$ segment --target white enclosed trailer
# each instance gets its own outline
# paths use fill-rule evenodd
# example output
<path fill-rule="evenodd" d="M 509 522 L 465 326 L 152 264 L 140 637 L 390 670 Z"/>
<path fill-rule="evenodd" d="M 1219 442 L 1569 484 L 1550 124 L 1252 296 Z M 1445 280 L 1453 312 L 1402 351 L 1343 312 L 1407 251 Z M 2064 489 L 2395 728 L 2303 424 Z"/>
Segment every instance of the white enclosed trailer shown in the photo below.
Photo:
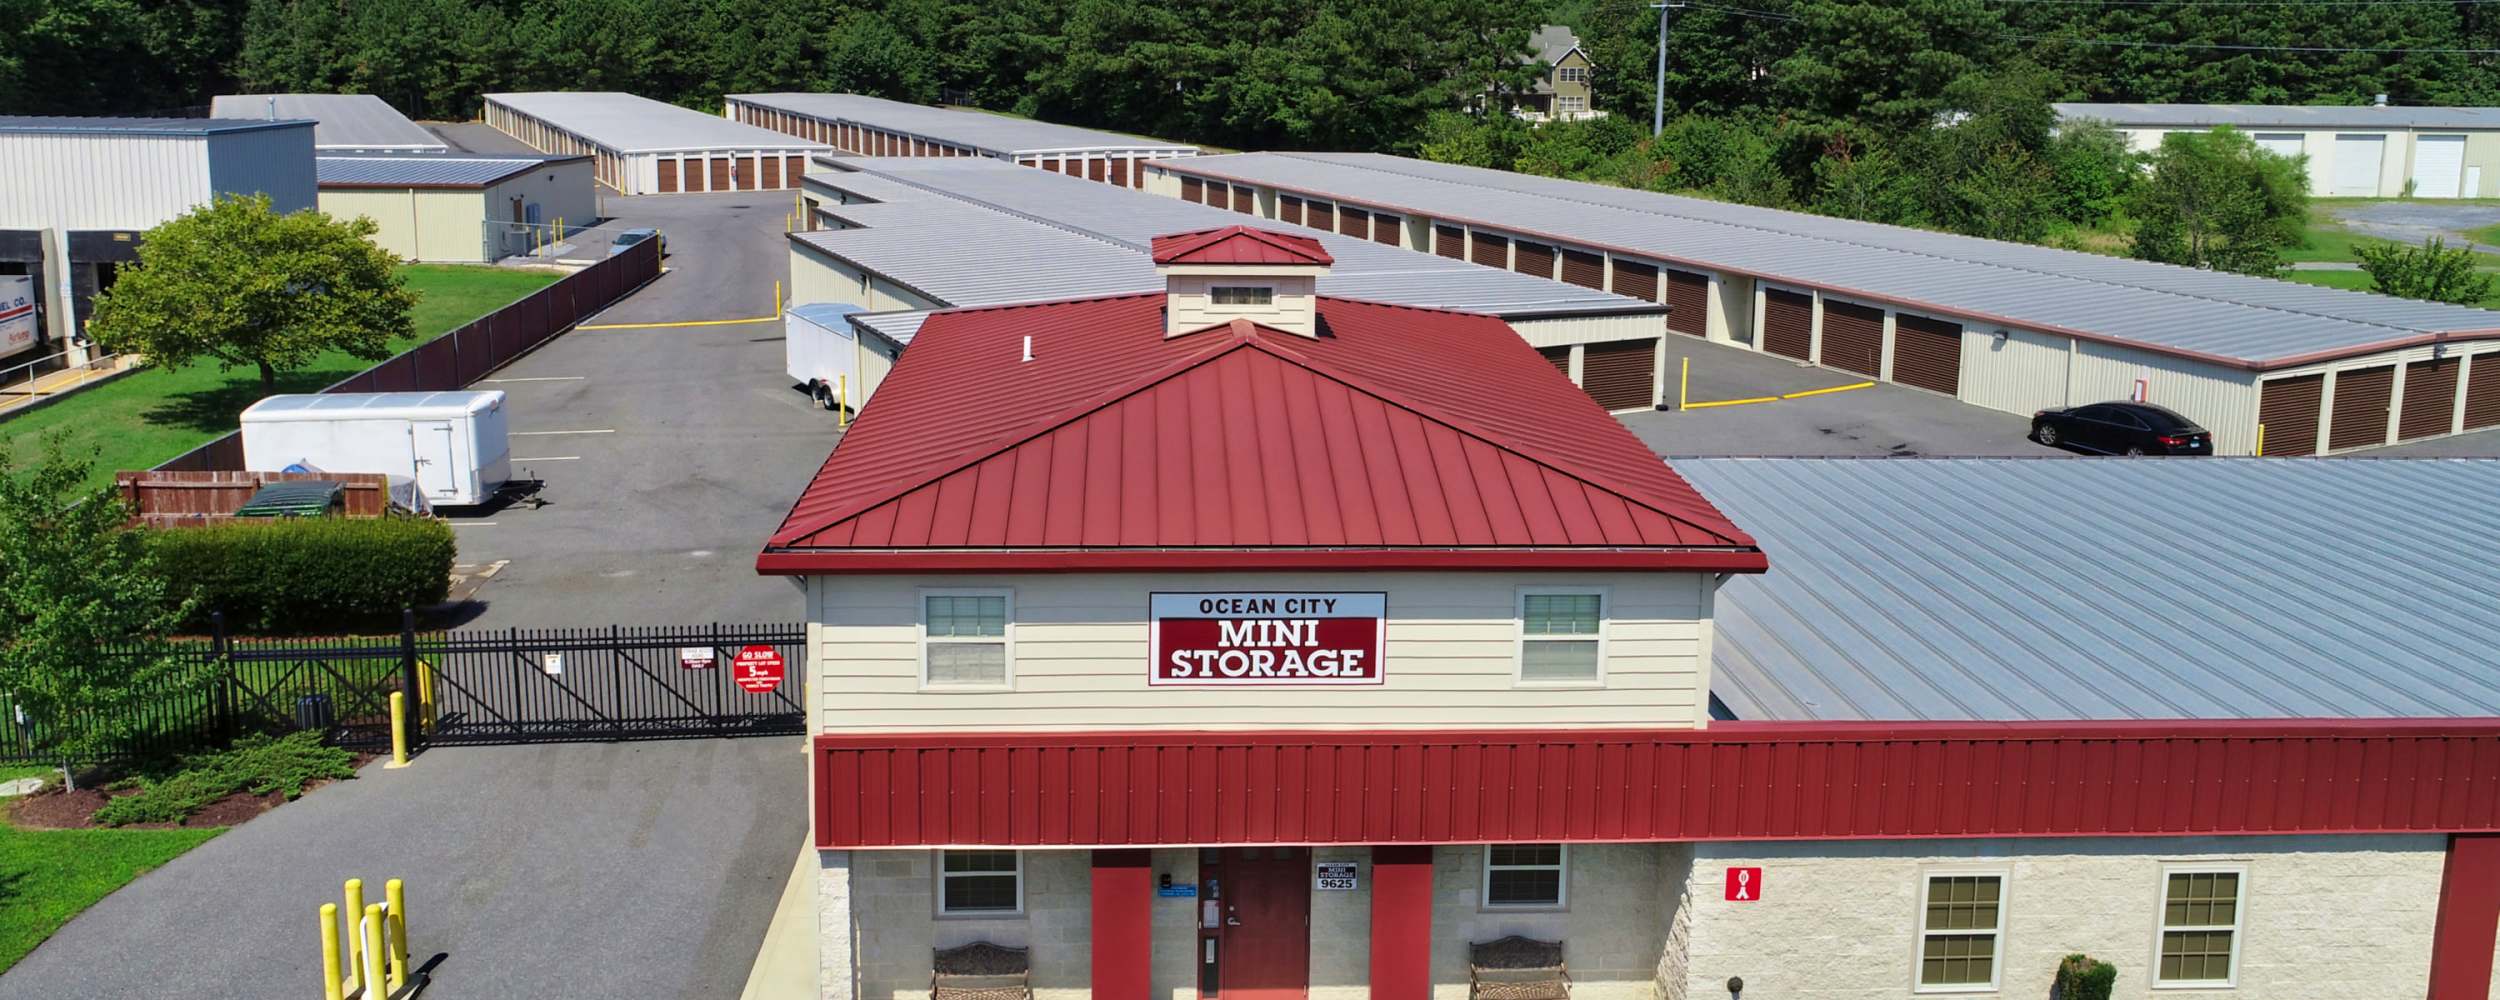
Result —
<path fill-rule="evenodd" d="M 427 500 L 440 507 L 486 503 L 510 477 L 510 456 L 504 410 L 505 394 L 500 391 L 456 391 L 274 395 L 253 404 L 241 414 L 245 467 L 252 471 L 280 471 L 298 463 L 328 472 L 362 472 L 411 477 Z"/>
<path fill-rule="evenodd" d="M 829 411 L 841 403 L 856 412 L 864 404 L 900 352 L 901 346 L 874 332 L 863 330 L 849 320 L 864 310 L 847 303 L 812 303 L 790 307 L 786 315 L 785 340 L 786 373 Z"/>

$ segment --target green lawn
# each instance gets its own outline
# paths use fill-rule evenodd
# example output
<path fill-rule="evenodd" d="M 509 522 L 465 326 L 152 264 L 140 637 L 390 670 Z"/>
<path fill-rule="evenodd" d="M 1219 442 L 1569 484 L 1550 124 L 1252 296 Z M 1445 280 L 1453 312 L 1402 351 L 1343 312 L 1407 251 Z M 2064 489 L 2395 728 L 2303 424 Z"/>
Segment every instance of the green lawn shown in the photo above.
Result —
<path fill-rule="evenodd" d="M 2372 278 L 2365 272 L 2338 270 L 2297 270 L 2285 272 L 2283 277 L 2291 281 L 2327 287 L 2368 292 L 2373 290 Z M 2500 309 L 2500 293 L 2476 304 L 2484 308 Z"/>
<path fill-rule="evenodd" d="M 0 821 L 0 973 L 9 968 L 77 914 L 134 879 L 222 832 L 223 828 L 147 830 L 20 830 Z"/>
<path fill-rule="evenodd" d="M 260 396 L 256 372 L 246 369 L 220 371 L 215 362 L 205 361 L 177 369 L 151 368 L 0 421 L 0 448 L 22 463 L 39 453 L 44 436 L 61 432 L 74 452 L 96 451 L 95 481 L 108 483 L 115 471 L 149 468 L 236 428 L 236 415 Z M 395 352 L 439 335 L 556 281 L 559 275 L 543 271 L 459 265 L 409 265 L 401 271 L 419 298 L 413 314 L 418 336 L 394 345 Z M 373 362 L 333 353 L 302 369 L 281 374 L 277 385 L 281 392 L 312 392 L 371 366 Z"/>

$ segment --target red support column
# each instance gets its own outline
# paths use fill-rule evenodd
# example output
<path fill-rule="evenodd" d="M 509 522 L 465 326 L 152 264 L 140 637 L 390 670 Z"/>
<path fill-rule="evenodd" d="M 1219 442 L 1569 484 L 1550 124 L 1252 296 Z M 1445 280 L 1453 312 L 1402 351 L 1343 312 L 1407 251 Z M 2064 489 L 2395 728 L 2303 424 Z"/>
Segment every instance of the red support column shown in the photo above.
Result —
<path fill-rule="evenodd" d="M 2489 1000 L 2496 934 L 2500 932 L 2500 834 L 2457 834 L 2450 837 L 2437 913 L 2429 979 L 2428 1000 Z"/>
<path fill-rule="evenodd" d="M 1433 847 L 1429 845 L 1379 845 L 1372 848 L 1371 937 L 1371 997 L 1375 1000 L 1429 1000 L 1432 993 L 1430 959 L 1432 935 L 1433 873 Z"/>
<path fill-rule="evenodd" d="M 1155 893 L 1149 851 L 1141 849 L 1097 849 L 1092 854 L 1091 883 L 1091 992 L 1095 1000 L 1148 1000 L 1150 992 L 1152 909 Z"/>

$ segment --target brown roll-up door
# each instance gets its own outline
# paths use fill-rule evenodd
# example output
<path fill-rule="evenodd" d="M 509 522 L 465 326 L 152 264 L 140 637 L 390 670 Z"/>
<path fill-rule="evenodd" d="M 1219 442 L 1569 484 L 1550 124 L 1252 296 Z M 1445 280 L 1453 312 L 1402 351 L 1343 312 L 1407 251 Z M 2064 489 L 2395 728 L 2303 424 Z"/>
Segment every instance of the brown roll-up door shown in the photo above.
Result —
<path fill-rule="evenodd" d="M 784 180 L 786 187 L 799 187 L 806 168 L 806 156 L 786 156 L 785 161 Z"/>
<path fill-rule="evenodd" d="M 1232 189 L 1231 207 L 1234 212 L 1245 214 L 1255 214 L 1255 196 L 1251 188 L 1237 186 Z"/>
<path fill-rule="evenodd" d="M 910 153 L 914 156 L 928 156 L 928 147 L 925 140 L 917 138 L 909 139 L 910 145 Z"/>
<path fill-rule="evenodd" d="M 2464 428 L 2470 430 L 2500 425 L 2500 352 L 2480 354 L 2472 357 L 2468 367 L 2464 422 Z"/>
<path fill-rule="evenodd" d="M 1086 175 L 1091 181 L 1102 182 L 1108 180 L 1109 162 L 1100 158 L 1096 158 L 1087 160 L 1087 170 Z"/>
<path fill-rule="evenodd" d="M 1569 345 L 1538 348 L 1539 353 L 1561 373 L 1568 379 L 1570 372 L 1570 357 L 1572 349 Z"/>
<path fill-rule="evenodd" d="M 1607 410 L 1647 409 L 1655 406 L 1655 340 L 1638 340 L 1586 345 L 1583 352 L 1581 385 L 1586 392 Z"/>
<path fill-rule="evenodd" d="M 732 188 L 731 158 L 723 157 L 708 157 L 707 191 L 726 191 Z"/>
<path fill-rule="evenodd" d="M 1669 268 L 1666 273 L 1666 303 L 1671 307 L 1666 321 L 1670 332 L 1700 337 L 1707 336 L 1708 322 L 1709 279 L 1706 275 Z"/>
<path fill-rule="evenodd" d="M 661 193 L 675 193 L 678 189 L 678 162 L 674 159 L 664 158 L 658 160 L 657 191 Z"/>
<path fill-rule="evenodd" d="M 1616 294 L 1651 302 L 1658 301 L 1657 294 L 1658 269 L 1651 265 L 1632 262 L 1618 258 L 1614 265 L 1612 291 Z M 1675 321 L 1671 317 L 1669 322 L 1671 327 Z"/>
<path fill-rule="evenodd" d="M 1302 224 L 1304 217 L 1304 202 L 1298 197 L 1279 195 L 1279 216 L 1283 221 L 1294 224 Z"/>
<path fill-rule="evenodd" d="M 1920 316 L 1896 314 L 1893 368 L 1893 381 L 1951 396 L 1958 395 L 1962 329 L 1959 324 Z"/>
<path fill-rule="evenodd" d="M 1397 246 L 1401 243 L 1400 234 L 1404 222 L 1400 217 L 1385 215 L 1374 215 L 1372 222 L 1372 238 L 1375 243 L 1391 246 Z"/>
<path fill-rule="evenodd" d="M 1879 376 L 1881 368 L 1883 312 L 1879 309 L 1827 299 L 1824 306 L 1821 364 L 1870 377 Z"/>
<path fill-rule="evenodd" d="M 2329 431 L 2329 449 L 2337 449 L 2382 444 L 2386 441 L 2388 412 L 2393 402 L 2394 365 L 2361 369 L 2347 369 L 2336 373 L 2333 408 Z"/>
<path fill-rule="evenodd" d="M 1472 261 L 1479 265 L 1505 269 L 1509 265 L 1508 254 L 1508 245 L 1505 238 L 1481 232 L 1473 233 Z"/>
<path fill-rule="evenodd" d="M 1184 176 L 1181 183 L 1181 196 L 1184 201 L 1191 202 L 1202 202 L 1204 197 L 1204 183 L 1198 178 Z"/>
<path fill-rule="evenodd" d="M 1562 253 L 1561 277 L 1563 281 L 1586 288 L 1603 290 L 1605 269 L 1604 258 L 1598 254 L 1575 250 L 1565 249 Z"/>
<path fill-rule="evenodd" d="M 2315 454 L 2325 376 L 2315 374 L 2262 382 L 2259 414 L 2262 454 L 2292 456 Z"/>
<path fill-rule="evenodd" d="M 1332 231 L 1335 227 L 1334 207 L 1328 203 L 1313 201 L 1307 203 L 1307 216 L 1305 222 L 1308 226 L 1325 231 Z"/>
<path fill-rule="evenodd" d="M 1807 360 L 1811 349 L 1812 301 L 1808 295 L 1776 290 L 1766 290 L 1764 294 L 1763 335 L 1763 349 L 1767 352 L 1799 360 Z"/>
<path fill-rule="evenodd" d="M 1465 260 L 1465 234 L 1462 228 L 1435 225 L 1434 230 L 1434 252 L 1442 258 Z"/>
<path fill-rule="evenodd" d="M 1368 212 L 1355 208 L 1339 206 L 1337 231 L 1341 234 L 1354 236 L 1358 238 L 1368 238 L 1370 229 L 1370 216 Z"/>
<path fill-rule="evenodd" d="M 756 156 L 739 157 L 737 173 L 739 190 L 756 190 L 759 184 L 761 171 Z"/>
<path fill-rule="evenodd" d="M 1126 159 L 1114 159 L 1109 162 L 1109 181 L 1112 185 L 1125 187 L 1129 186 L 1129 173 L 1130 161 Z"/>
<path fill-rule="evenodd" d="M 2449 432 L 2455 412 L 2459 376 L 2462 367 L 2460 358 L 2451 357 L 2410 363 L 2406 368 L 2403 401 L 2399 418 L 2398 439 L 2405 440 L 2441 435 Z"/>
<path fill-rule="evenodd" d="M 1520 273 L 1549 278 L 1554 275 L 1554 247 L 1525 241 L 1518 241 L 1515 246 L 1513 269 Z"/>

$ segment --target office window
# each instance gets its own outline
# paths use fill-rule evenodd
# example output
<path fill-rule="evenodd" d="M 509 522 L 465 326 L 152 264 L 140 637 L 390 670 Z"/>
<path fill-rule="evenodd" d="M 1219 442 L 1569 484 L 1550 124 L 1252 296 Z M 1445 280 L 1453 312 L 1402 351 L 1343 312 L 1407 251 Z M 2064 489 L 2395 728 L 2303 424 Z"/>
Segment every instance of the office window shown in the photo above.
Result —
<path fill-rule="evenodd" d="M 2159 959 L 2155 980 L 2161 986 L 2229 986 L 2235 982 L 2236 946 L 2240 915 L 2243 872 L 2235 869 L 2218 870 L 2166 870 Z"/>
<path fill-rule="evenodd" d="M 924 686 L 1004 687 L 1010 683 L 1007 623 L 1010 612 L 1010 597 L 1004 592 L 925 593 L 923 646 Z"/>
<path fill-rule="evenodd" d="M 1521 629 L 1518 682 L 1525 684 L 1586 684 L 1601 681 L 1604 594 L 1592 591 L 1538 590 L 1521 593 Z"/>
<path fill-rule="evenodd" d="M 1489 907 L 1551 908 L 1562 906 L 1565 900 L 1565 876 L 1567 849 L 1563 844 L 1535 844 L 1491 845 L 1487 847 L 1482 905 Z"/>
<path fill-rule="evenodd" d="M 1273 304 L 1274 288 L 1267 286 L 1214 286 L 1212 290 L 1213 304 L 1228 306 L 1264 306 Z"/>
<path fill-rule="evenodd" d="M 1939 874 L 1929 876 L 1924 887 L 1916 987 L 1921 992 L 1974 992 L 1995 990 L 1997 978 L 1996 960 L 2003 922 L 2003 876 L 1999 874 Z"/>
<path fill-rule="evenodd" d="M 943 915 L 1011 915 L 1021 912 L 1020 852 L 999 850 L 941 851 L 939 898 L 939 912 Z"/>

